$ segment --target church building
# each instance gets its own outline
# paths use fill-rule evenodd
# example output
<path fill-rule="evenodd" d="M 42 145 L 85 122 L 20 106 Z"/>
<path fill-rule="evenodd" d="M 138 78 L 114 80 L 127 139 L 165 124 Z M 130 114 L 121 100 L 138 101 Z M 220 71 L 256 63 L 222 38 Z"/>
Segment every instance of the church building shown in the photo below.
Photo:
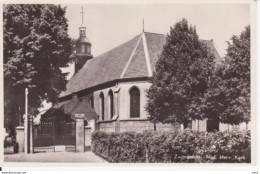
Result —
<path fill-rule="evenodd" d="M 65 91 L 61 92 L 59 99 L 59 103 L 53 106 L 45 115 L 52 113 L 53 116 L 55 110 L 64 110 L 66 114 L 70 115 L 72 119 L 75 118 L 75 114 L 84 114 L 86 124 L 91 127 L 92 131 L 97 130 L 108 132 L 119 132 L 132 131 L 141 132 L 145 130 L 154 129 L 154 124 L 149 120 L 149 116 L 145 109 L 147 98 L 146 94 L 151 84 L 149 80 L 155 70 L 155 65 L 166 41 L 166 35 L 154 33 L 143 32 L 134 37 L 130 40 L 96 57 L 91 55 L 91 43 L 87 37 L 86 27 L 79 27 L 79 37 L 77 41 L 76 48 L 77 55 L 79 60 L 75 64 L 75 72 L 73 76 L 67 84 Z M 188 126 L 196 130 L 209 131 L 212 129 L 227 129 L 227 127 L 219 126 L 215 127 L 206 120 L 192 120 L 189 125 L 168 124 L 156 123 L 156 130 L 168 131 L 175 129 L 182 129 Z M 218 61 L 220 57 L 213 40 L 202 40 L 208 47 Z"/>

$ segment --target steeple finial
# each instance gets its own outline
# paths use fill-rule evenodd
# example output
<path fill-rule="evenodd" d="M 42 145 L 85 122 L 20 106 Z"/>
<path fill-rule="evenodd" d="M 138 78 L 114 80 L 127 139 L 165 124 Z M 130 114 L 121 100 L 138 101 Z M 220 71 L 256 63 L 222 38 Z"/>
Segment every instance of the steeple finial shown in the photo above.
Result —
<path fill-rule="evenodd" d="M 83 27 L 83 23 L 84 19 L 83 21 L 84 16 L 83 5 L 82 7 L 82 11 L 80 12 L 82 16 L 82 25 Z"/>
<path fill-rule="evenodd" d="M 143 19 L 143 33 L 144 31 L 144 17 Z"/>

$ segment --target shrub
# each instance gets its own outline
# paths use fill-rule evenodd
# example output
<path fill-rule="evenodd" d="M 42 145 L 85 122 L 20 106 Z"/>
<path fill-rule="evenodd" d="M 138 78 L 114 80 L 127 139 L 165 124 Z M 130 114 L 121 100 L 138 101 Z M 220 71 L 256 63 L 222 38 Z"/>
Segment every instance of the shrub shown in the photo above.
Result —
<path fill-rule="evenodd" d="M 4 148 L 11 147 L 13 147 L 14 151 L 14 153 L 18 153 L 18 144 L 15 139 L 14 139 L 10 137 L 6 137 L 4 140 Z"/>
<path fill-rule="evenodd" d="M 216 132 L 209 133 L 207 132 L 194 132 L 188 129 L 178 133 L 171 132 L 146 131 L 142 133 L 129 132 L 121 133 L 106 133 L 97 131 L 92 134 L 92 149 L 95 153 L 104 157 L 111 162 L 147 162 L 145 161 L 154 162 L 166 163 L 173 162 L 183 162 L 187 163 L 202 162 L 213 162 L 217 163 L 222 162 L 231 162 L 233 163 L 250 162 L 250 154 L 251 144 L 250 131 Z"/>

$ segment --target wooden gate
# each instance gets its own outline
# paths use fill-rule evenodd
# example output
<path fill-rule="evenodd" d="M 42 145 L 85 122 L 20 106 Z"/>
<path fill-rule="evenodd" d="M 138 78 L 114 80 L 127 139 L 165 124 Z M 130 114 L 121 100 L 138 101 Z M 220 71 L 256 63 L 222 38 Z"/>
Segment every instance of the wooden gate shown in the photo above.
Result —
<path fill-rule="evenodd" d="M 33 137 L 33 142 L 34 152 L 43 152 L 50 151 L 55 152 L 58 147 L 65 147 L 66 152 L 67 151 L 75 151 L 76 139 L 75 133 L 76 135 L 75 126 L 75 121 L 68 122 L 62 121 L 56 121 L 55 118 L 48 118 L 46 119 L 42 119 L 40 124 L 36 126 L 34 126 Z"/>

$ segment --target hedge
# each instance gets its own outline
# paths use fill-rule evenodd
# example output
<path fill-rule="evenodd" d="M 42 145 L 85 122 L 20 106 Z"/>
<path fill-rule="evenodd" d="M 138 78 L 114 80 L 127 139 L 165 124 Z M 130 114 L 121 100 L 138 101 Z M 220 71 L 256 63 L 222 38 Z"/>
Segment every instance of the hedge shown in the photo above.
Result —
<path fill-rule="evenodd" d="M 106 133 L 99 131 L 94 132 L 92 135 L 92 151 L 97 154 L 105 158 L 110 162 L 132 163 L 139 162 L 146 162 L 169 163 L 173 162 L 186 163 L 200 163 L 198 162 L 217 163 L 229 162 L 232 163 L 251 163 L 251 144 L 250 131 L 214 132 L 210 133 L 206 132 L 194 132 L 188 129 L 187 129 L 178 133 L 174 132 L 145 131 L 142 133 L 129 132 L 121 133 Z"/>

